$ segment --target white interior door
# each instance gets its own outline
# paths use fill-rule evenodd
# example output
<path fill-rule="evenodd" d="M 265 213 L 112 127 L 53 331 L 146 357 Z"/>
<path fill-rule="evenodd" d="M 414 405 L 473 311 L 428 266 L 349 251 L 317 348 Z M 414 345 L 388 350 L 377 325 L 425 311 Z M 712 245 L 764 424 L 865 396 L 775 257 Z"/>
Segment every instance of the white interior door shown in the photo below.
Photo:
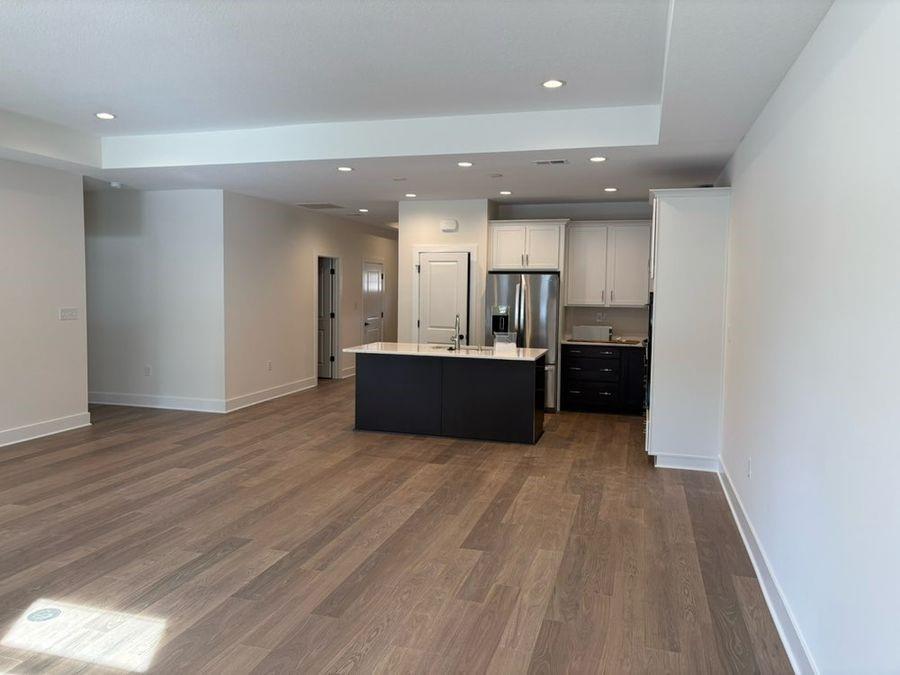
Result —
<path fill-rule="evenodd" d="M 318 305 L 317 356 L 318 378 L 334 378 L 334 362 L 335 290 L 335 278 L 333 261 L 328 258 L 318 258 Z"/>
<path fill-rule="evenodd" d="M 366 262 L 363 268 L 363 292 L 364 320 L 363 331 L 365 344 L 383 341 L 384 305 L 384 271 L 382 263 Z"/>
<path fill-rule="evenodd" d="M 419 343 L 451 343 L 454 338 L 456 314 L 460 316 L 460 339 L 463 344 L 468 344 L 469 252 L 438 253 L 434 252 L 422 252 L 419 256 L 419 300 L 418 339 Z"/>

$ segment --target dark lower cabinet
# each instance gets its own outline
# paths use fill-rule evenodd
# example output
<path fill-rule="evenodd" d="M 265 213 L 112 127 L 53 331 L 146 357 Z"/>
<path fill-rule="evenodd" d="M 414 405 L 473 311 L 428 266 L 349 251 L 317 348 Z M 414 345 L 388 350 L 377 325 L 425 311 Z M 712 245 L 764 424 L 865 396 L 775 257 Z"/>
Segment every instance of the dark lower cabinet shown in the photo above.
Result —
<path fill-rule="evenodd" d="M 384 431 L 525 443 L 536 443 L 543 433 L 545 379 L 544 374 L 545 356 L 536 361 L 371 354 L 356 354 L 356 429 Z"/>
<path fill-rule="evenodd" d="M 645 393 L 645 352 L 644 348 L 600 345 L 562 345 L 562 376 L 561 407 L 565 410 L 637 414 L 643 414 Z"/>

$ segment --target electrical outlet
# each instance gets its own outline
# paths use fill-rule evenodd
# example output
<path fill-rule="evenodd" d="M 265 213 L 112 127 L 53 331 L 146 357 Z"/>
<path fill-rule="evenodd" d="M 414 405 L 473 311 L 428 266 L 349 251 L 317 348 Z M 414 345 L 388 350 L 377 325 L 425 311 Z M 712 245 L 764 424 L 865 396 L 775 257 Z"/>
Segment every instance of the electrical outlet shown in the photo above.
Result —
<path fill-rule="evenodd" d="M 605 321 L 607 317 L 607 316 L 606 312 L 598 312 L 596 316 L 596 319 L 597 323 L 601 323 Z"/>
<path fill-rule="evenodd" d="M 71 321 L 78 320 L 79 316 L 79 312 L 78 308 L 59 308 L 59 321 Z"/>
<path fill-rule="evenodd" d="M 268 362 L 267 360 L 266 366 L 268 371 L 272 371 L 272 362 L 270 359 Z"/>
<path fill-rule="evenodd" d="M 152 367 L 149 365 L 145 365 L 144 368 L 144 377 L 148 377 L 152 375 Z"/>
<path fill-rule="evenodd" d="M 746 474 L 748 479 L 752 479 L 752 458 L 748 456 L 746 464 Z"/>

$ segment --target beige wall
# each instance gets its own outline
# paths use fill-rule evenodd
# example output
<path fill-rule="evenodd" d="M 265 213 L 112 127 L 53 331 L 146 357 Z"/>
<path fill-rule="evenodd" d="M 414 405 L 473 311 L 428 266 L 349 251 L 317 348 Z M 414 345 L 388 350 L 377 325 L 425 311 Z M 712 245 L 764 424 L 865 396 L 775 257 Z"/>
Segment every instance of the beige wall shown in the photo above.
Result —
<path fill-rule="evenodd" d="M 312 386 L 316 383 L 315 359 L 317 256 L 339 257 L 341 298 L 339 323 L 341 348 L 360 344 L 363 338 L 362 269 L 364 262 L 383 262 L 385 269 L 385 341 L 396 340 L 397 240 L 394 230 L 373 227 L 306 210 L 232 193 L 225 193 L 225 273 L 227 397 L 231 408 L 251 399 Z M 351 354 L 339 354 L 341 376 L 353 375 L 355 365 Z M 272 371 L 267 370 L 267 361 L 272 361 Z"/>
<path fill-rule="evenodd" d="M 85 204 L 89 317 L 89 379 L 91 401 L 220 411 L 224 394 L 224 347 L 222 190 L 179 190 L 157 191 L 107 190 L 86 193 Z"/>
<path fill-rule="evenodd" d="M 486 275 L 486 261 L 488 242 L 488 221 L 493 215 L 493 205 L 487 200 L 426 201 L 399 202 L 398 272 L 399 276 L 398 297 L 398 335 L 400 341 L 416 342 L 416 334 L 413 325 L 418 313 L 414 305 L 416 250 L 422 247 L 447 250 L 465 250 L 466 246 L 475 247 L 476 251 L 472 265 L 472 277 L 470 281 L 470 341 L 474 344 L 484 344 L 484 286 Z M 440 231 L 439 223 L 443 219 L 456 219 L 459 224 L 458 232 L 446 233 Z"/>
<path fill-rule="evenodd" d="M 276 203 L 217 190 L 107 191 L 87 193 L 88 288 L 91 399 L 95 401 L 222 412 L 315 385 L 316 259 L 319 255 L 337 257 L 341 263 L 340 347 L 352 346 L 362 341 L 362 262 L 384 262 L 386 279 L 385 340 L 396 340 L 396 232 Z M 339 366 L 344 377 L 354 374 L 353 356 L 340 354 Z"/>
<path fill-rule="evenodd" d="M 3 318 L 0 333 L 0 445 L 88 424 L 85 307 L 85 266 L 82 185 L 82 177 L 46 168 L 0 160 L 0 314 Z M 59 308 L 78 309 L 78 321 L 59 321 Z"/>

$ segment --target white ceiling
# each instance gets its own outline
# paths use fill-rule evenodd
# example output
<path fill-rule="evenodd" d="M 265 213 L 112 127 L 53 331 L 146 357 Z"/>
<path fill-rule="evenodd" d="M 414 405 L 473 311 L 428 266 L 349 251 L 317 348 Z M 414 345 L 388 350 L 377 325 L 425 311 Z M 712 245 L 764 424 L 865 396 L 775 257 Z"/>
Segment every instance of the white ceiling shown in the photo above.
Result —
<path fill-rule="evenodd" d="M 513 203 L 646 200 L 648 188 L 693 186 L 712 182 L 831 4 L 831 0 L 299 0 L 196 0 L 177 2 L 150 0 L 7 0 L 0 5 L 0 108 L 18 114 L 0 114 L 0 156 L 65 166 L 100 180 L 87 183 L 94 190 L 115 179 L 135 189 L 219 187 L 288 203 L 334 202 L 344 215 L 368 208 L 363 220 L 377 225 L 397 220 L 397 201 L 410 191 L 422 199 L 489 198 Z M 570 164 L 557 168 L 535 167 L 533 159 L 566 158 Z M 567 87 L 549 92 L 538 84 L 551 76 L 566 79 Z M 92 115 L 102 109 L 117 113 L 117 119 L 104 124 Z M 455 166 L 462 157 L 476 163 L 470 170 Z M 587 162 L 593 153 L 607 156 L 605 164 Z M 350 175 L 336 172 L 339 163 L 355 167 Z"/>
<path fill-rule="evenodd" d="M 667 0 L 255 0 L 196 0 L 173 2 L 154 0 L 9 0 L 0 3 L 0 92 L 6 109 L 101 134 L 136 134 L 255 127 L 323 121 L 362 120 L 658 103 L 665 43 Z M 553 93 L 538 86 L 552 76 L 566 78 L 570 85 Z M 113 110 L 119 118 L 107 125 L 92 117 L 99 110 Z"/>

